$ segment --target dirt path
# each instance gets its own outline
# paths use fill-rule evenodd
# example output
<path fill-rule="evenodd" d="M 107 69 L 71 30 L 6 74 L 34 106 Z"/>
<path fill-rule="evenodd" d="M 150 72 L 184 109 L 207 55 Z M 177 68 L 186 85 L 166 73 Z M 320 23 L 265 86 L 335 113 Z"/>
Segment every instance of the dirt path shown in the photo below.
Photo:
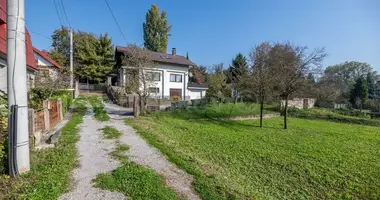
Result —
<path fill-rule="evenodd" d="M 95 200 L 108 199 L 113 200 L 126 199 L 123 194 L 116 192 L 112 192 L 92 187 L 92 180 L 99 174 L 108 172 L 120 166 L 120 163 L 109 156 L 108 153 L 113 151 L 115 147 L 115 140 L 104 140 L 100 129 L 104 127 L 104 123 L 100 123 L 93 118 L 93 113 L 90 109 L 83 118 L 83 122 L 80 127 L 80 139 L 76 146 L 79 153 L 79 166 L 74 170 L 73 177 L 73 190 L 69 193 L 63 195 L 58 199 L 63 200 Z"/>
<path fill-rule="evenodd" d="M 58 199 L 63 200 L 75 200 L 79 199 L 84 200 L 111 199 L 123 199 L 127 198 L 123 194 L 116 192 L 112 192 L 92 187 L 92 180 L 99 174 L 108 172 L 120 166 L 120 163 L 112 158 L 108 154 L 113 151 L 116 146 L 116 140 L 104 140 L 100 129 L 106 126 L 111 126 L 119 130 L 123 134 L 118 141 L 122 144 L 127 144 L 130 148 L 127 154 L 131 160 L 154 171 L 162 176 L 165 180 L 168 186 L 172 188 L 181 196 L 185 199 L 194 200 L 200 199 L 196 193 L 192 189 L 192 184 L 193 178 L 188 174 L 171 163 L 156 149 L 150 146 L 136 133 L 134 129 L 126 125 L 122 119 L 132 117 L 129 110 L 113 104 L 105 103 L 105 109 L 110 117 L 110 121 L 106 122 L 98 122 L 93 117 L 93 113 L 91 110 L 84 116 L 82 125 L 80 127 L 80 140 L 77 144 L 77 148 L 79 153 L 79 167 L 73 172 L 73 190 L 69 193 L 63 195 Z"/>

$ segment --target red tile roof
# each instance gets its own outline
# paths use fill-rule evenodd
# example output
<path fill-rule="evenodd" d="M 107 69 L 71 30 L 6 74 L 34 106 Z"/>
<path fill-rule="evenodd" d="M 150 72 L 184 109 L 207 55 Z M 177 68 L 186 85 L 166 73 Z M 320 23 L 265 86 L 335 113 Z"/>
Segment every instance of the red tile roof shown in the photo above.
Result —
<path fill-rule="evenodd" d="M 33 47 L 34 52 L 35 52 L 45 59 L 49 61 L 51 63 L 57 68 L 60 69 L 61 67 L 61 66 L 48 56 L 48 52 L 45 51 L 41 51 L 35 47 Z"/>
<path fill-rule="evenodd" d="M 192 61 L 188 60 L 183 56 L 177 55 L 168 54 L 157 52 L 150 51 L 152 60 L 158 62 L 162 63 L 175 64 L 186 66 L 186 67 L 191 66 L 197 66 Z M 120 52 L 125 53 L 129 51 L 129 47 L 116 46 L 116 52 Z"/>
<path fill-rule="evenodd" d="M 25 29 L 25 34 L 26 52 L 26 62 L 27 66 L 28 66 L 36 70 L 37 68 L 37 64 L 36 60 L 34 56 L 32 42 L 30 35 L 27 29 Z"/>

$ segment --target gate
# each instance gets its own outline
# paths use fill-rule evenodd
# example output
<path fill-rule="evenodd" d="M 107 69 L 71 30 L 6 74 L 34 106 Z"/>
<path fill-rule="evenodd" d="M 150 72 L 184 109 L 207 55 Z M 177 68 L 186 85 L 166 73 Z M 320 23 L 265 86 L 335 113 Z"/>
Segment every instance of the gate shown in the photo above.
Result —
<path fill-rule="evenodd" d="M 60 112 L 59 114 L 60 109 L 59 105 L 58 100 L 50 100 L 48 103 L 49 116 L 49 120 L 50 124 L 49 123 L 49 128 L 53 128 L 60 120 Z"/>

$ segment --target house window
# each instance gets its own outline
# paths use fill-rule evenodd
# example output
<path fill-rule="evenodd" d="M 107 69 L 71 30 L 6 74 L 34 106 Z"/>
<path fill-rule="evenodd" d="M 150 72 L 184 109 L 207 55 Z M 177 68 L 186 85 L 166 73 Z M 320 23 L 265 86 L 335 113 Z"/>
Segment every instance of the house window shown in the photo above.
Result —
<path fill-rule="evenodd" d="M 170 74 L 170 82 L 182 82 L 182 75 L 174 74 Z"/>
<path fill-rule="evenodd" d="M 147 72 L 148 79 L 154 81 L 160 81 L 161 76 L 160 72 L 149 72 L 148 74 Z"/>
<path fill-rule="evenodd" d="M 149 93 L 155 93 L 155 94 L 159 93 L 159 88 L 155 87 L 149 87 Z"/>

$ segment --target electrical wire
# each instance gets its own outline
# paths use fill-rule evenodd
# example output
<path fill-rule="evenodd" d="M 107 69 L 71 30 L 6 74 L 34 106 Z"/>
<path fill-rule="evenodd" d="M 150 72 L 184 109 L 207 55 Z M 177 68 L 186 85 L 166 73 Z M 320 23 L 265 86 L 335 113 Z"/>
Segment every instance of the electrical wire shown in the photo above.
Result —
<path fill-rule="evenodd" d="M 60 1 L 62 6 L 63 12 L 65 16 L 66 20 L 69 25 L 70 28 L 72 28 L 72 27 L 68 19 L 66 12 L 65 7 L 62 0 L 57 0 Z"/>
<path fill-rule="evenodd" d="M 116 24 L 120 32 L 123 37 L 123 38 L 127 44 L 128 44 L 128 43 L 124 34 L 114 14 L 107 0 L 103 0 L 105 1 L 110 12 L 114 20 L 114 21 Z"/>
<path fill-rule="evenodd" d="M 61 26 L 63 26 L 63 22 L 60 16 L 58 8 L 55 0 L 53 0 L 55 7 L 56 12 L 60 22 Z"/>
<path fill-rule="evenodd" d="M 49 40 L 51 40 L 51 38 L 47 36 L 34 31 L 32 31 L 28 30 L 32 33 L 38 35 Z"/>

